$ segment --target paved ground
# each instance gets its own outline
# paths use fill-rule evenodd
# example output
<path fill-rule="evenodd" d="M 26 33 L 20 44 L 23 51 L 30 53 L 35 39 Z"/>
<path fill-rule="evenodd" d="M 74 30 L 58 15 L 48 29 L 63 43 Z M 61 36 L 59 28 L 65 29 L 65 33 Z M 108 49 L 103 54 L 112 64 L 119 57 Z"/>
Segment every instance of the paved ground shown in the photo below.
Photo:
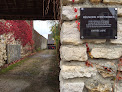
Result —
<path fill-rule="evenodd" d="M 45 50 L 38 53 L 28 58 L 30 59 L 26 61 L 20 65 L 16 67 L 12 70 L 11 70 L 5 74 L 0 75 L 0 92 L 59 92 L 59 83 L 58 78 L 59 80 L 58 74 L 59 76 L 59 71 L 58 62 L 56 58 L 55 51 L 53 50 Z"/>

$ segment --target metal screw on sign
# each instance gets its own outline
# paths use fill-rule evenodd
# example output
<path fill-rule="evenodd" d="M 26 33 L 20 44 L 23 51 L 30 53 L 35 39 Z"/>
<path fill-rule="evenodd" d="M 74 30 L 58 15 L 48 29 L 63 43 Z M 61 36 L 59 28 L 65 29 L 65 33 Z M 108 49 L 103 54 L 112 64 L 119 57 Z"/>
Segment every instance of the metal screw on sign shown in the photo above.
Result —
<path fill-rule="evenodd" d="M 117 39 L 117 36 L 114 37 Z"/>
<path fill-rule="evenodd" d="M 118 10 L 116 7 L 115 10 Z"/>
<path fill-rule="evenodd" d="M 81 36 L 82 39 L 85 39 L 83 38 L 85 37 Z"/>
<path fill-rule="evenodd" d="M 84 8 L 81 8 L 81 10 L 84 10 Z"/>

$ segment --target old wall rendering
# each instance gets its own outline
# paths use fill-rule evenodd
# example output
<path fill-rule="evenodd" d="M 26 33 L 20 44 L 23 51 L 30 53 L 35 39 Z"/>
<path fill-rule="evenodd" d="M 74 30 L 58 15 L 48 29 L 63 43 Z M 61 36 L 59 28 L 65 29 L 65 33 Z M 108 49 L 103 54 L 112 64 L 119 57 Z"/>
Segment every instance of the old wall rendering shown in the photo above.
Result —
<path fill-rule="evenodd" d="M 121 80 L 117 81 L 117 77 L 116 77 L 118 73 L 122 68 L 118 69 L 119 58 L 120 59 L 122 55 L 122 0 L 62 0 L 62 21 L 63 21 L 60 35 L 61 43 L 60 53 L 61 57 L 60 66 L 61 69 L 60 74 L 60 92 L 122 92 L 122 82 Z M 80 37 L 80 33 L 77 27 L 78 26 L 77 21 L 78 20 L 79 22 L 80 14 L 80 8 L 86 8 L 84 7 L 91 8 L 96 8 L 100 7 L 102 8 L 111 7 L 118 8 L 118 28 L 117 32 L 118 38 L 114 40 L 109 39 L 111 40 L 102 39 L 104 40 L 98 39 L 100 40 L 95 39 L 91 40 L 92 39 L 86 40 L 81 40 Z M 118 77 L 122 77 L 121 71 Z M 90 49 L 90 53 L 87 53 L 88 48 Z M 87 65 L 88 62 L 90 62 L 90 66 Z M 78 11 L 77 12 L 73 9 L 77 9 Z M 87 42 L 87 47 L 86 45 Z"/>
<path fill-rule="evenodd" d="M 34 49 L 36 50 L 40 50 L 38 49 L 42 50 L 40 49 L 46 49 L 47 47 L 47 39 L 41 35 L 35 30 L 33 30 L 33 35 L 34 45 Z"/>
<path fill-rule="evenodd" d="M 11 21 L 7 20 L 0 20 L 0 29 L 1 27 L 0 34 L 0 69 L 4 64 L 13 62 L 21 58 L 30 54 L 31 53 L 33 52 L 30 50 L 31 47 L 27 42 L 25 46 L 24 46 L 21 44 L 25 41 L 21 41 L 15 38 L 15 34 L 16 35 L 20 37 L 21 40 L 23 37 L 21 38 L 20 36 L 22 36 L 21 33 L 19 33 L 21 34 L 17 33 L 16 34 L 12 32 L 13 31 L 14 31 L 17 30 L 16 33 L 18 30 L 19 28 L 17 29 L 17 28 L 14 30 L 12 28 L 12 31 L 9 31 L 11 30 L 9 27 L 7 32 L 6 30 L 7 26 L 5 26 L 5 23 L 9 22 L 8 23 Z M 21 23 L 25 23 L 23 24 L 25 25 L 29 28 L 30 28 L 32 27 L 31 22 L 32 21 L 26 20 L 25 21 L 25 22 L 20 21 Z M 33 32 L 31 30 L 30 32 L 28 31 L 28 33 L 23 33 L 25 35 L 26 35 L 24 39 L 25 40 L 27 40 L 27 34 L 29 35 L 30 37 L 30 34 L 28 34 L 29 33 Z M 22 32 L 27 31 L 27 29 L 26 31 L 23 27 L 24 30 L 25 31 L 21 30 Z M 12 25 L 16 25 L 13 23 L 14 21 L 12 19 L 13 22 L 10 23 L 12 23 L 14 24 Z M 19 20 L 18 22 L 17 24 L 19 24 Z"/>

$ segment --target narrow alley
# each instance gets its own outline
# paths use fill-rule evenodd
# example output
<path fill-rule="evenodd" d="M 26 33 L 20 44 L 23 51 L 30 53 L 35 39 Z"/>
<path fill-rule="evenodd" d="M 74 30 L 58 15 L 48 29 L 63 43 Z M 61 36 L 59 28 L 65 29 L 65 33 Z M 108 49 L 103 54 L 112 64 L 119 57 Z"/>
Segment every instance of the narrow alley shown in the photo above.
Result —
<path fill-rule="evenodd" d="M 36 54 L 27 58 L 24 62 L 13 69 L 5 73 L 0 75 L 0 92 L 59 92 L 59 70 L 58 61 L 56 57 L 56 51 L 54 50 L 44 50 L 40 52 L 39 52 Z"/>

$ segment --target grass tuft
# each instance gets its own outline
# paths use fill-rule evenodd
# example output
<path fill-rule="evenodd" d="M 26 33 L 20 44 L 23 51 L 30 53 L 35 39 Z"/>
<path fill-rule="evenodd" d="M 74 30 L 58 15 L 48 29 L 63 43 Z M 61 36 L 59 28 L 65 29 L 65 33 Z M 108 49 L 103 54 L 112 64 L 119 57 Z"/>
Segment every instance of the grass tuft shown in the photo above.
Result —
<path fill-rule="evenodd" d="M 30 58 L 25 58 L 25 59 L 18 62 L 9 66 L 6 68 L 4 68 L 0 70 L 0 74 L 3 74 L 11 70 L 20 65 L 25 61 L 29 59 Z"/>

